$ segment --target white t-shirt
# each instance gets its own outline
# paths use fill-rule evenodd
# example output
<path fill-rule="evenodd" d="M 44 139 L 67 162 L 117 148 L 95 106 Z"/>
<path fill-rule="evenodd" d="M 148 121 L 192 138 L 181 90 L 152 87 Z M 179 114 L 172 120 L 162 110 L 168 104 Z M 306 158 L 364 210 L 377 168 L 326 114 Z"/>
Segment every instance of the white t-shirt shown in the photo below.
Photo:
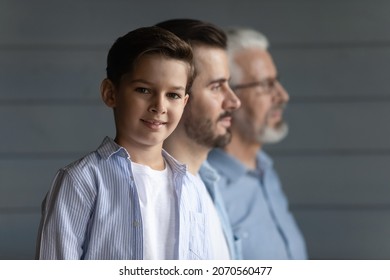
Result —
<path fill-rule="evenodd" d="M 203 181 L 198 174 L 195 176 L 188 172 L 190 178 L 199 189 L 200 191 L 208 193 L 204 196 L 206 199 L 205 204 L 208 209 L 207 224 L 211 232 L 211 236 L 210 236 L 214 259 L 217 260 L 226 260 L 231 259 L 228 246 L 225 238 L 220 220 L 215 207 Z"/>
<path fill-rule="evenodd" d="M 134 177 L 140 201 L 140 205 L 144 231 L 143 232 L 144 248 L 143 246 L 144 259 L 149 260 L 174 259 L 175 237 L 175 232 L 176 216 L 175 212 L 176 206 L 176 202 L 172 176 L 172 172 L 167 163 L 163 171 L 154 170 L 147 166 L 139 164 L 133 162 L 132 165 Z"/>

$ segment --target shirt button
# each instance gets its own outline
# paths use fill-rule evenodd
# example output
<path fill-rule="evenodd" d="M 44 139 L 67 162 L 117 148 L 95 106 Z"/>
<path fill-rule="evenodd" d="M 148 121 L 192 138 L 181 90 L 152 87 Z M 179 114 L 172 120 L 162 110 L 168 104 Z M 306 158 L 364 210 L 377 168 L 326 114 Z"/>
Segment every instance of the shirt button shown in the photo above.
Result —
<path fill-rule="evenodd" d="M 246 238 L 250 237 L 249 236 L 248 232 L 243 232 L 242 234 L 242 238 L 246 239 Z"/>
<path fill-rule="evenodd" d="M 140 222 L 136 220 L 133 221 L 133 226 L 136 227 L 138 227 L 140 224 Z"/>

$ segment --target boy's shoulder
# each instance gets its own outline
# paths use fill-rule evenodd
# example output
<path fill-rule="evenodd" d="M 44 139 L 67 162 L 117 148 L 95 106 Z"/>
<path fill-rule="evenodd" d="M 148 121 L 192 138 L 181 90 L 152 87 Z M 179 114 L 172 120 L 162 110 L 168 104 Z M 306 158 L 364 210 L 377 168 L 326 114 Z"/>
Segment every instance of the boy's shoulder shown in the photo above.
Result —
<path fill-rule="evenodd" d="M 120 155 L 127 158 L 127 152 L 113 141 L 110 137 L 106 137 L 101 144 L 96 150 L 89 153 L 85 155 L 79 159 L 60 169 L 65 172 L 72 176 L 80 179 L 85 178 L 96 175 L 96 173 L 100 173 L 100 169 L 105 165 L 109 164 L 113 164 L 110 160 L 113 155 L 117 153 L 123 153 Z"/>
<path fill-rule="evenodd" d="M 60 169 L 69 173 L 81 172 L 79 171 L 85 170 L 91 167 L 92 166 L 96 166 L 100 163 L 99 162 L 101 159 L 97 151 L 98 150 L 95 150 L 70 163 L 62 168 Z"/>

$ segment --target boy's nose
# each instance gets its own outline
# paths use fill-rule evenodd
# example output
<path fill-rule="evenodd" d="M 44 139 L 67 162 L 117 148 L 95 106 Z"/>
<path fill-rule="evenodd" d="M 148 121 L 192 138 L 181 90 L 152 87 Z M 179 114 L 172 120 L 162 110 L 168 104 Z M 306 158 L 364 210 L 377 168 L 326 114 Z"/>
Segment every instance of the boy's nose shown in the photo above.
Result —
<path fill-rule="evenodd" d="M 150 111 L 155 113 L 159 113 L 161 114 L 166 112 L 165 98 L 162 94 L 160 95 L 156 95 L 153 99 L 153 101 L 150 107 Z"/>

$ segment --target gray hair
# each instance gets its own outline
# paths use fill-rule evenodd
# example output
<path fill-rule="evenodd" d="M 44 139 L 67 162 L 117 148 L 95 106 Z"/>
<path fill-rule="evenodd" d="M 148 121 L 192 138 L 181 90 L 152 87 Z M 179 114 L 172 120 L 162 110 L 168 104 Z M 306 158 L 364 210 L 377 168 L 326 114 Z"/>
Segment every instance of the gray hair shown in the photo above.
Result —
<path fill-rule="evenodd" d="M 256 48 L 263 50 L 268 50 L 269 46 L 269 42 L 265 35 L 253 29 L 247 28 L 239 28 L 230 28 L 226 30 L 226 34 L 228 39 L 227 47 L 227 51 L 228 55 L 230 68 L 231 72 L 231 78 L 233 83 L 237 82 L 240 78 L 241 72 L 239 68 L 236 64 L 234 60 L 235 55 L 239 52 L 245 49 Z"/>

